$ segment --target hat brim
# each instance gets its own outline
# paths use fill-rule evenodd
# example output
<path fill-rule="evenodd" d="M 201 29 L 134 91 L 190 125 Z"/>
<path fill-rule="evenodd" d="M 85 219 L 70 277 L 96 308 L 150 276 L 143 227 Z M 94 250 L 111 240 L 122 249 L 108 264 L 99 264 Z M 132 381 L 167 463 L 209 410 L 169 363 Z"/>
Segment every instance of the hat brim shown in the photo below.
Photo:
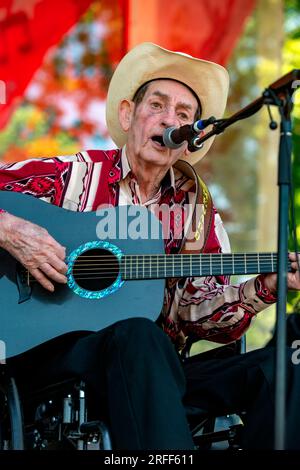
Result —
<path fill-rule="evenodd" d="M 152 43 L 146 42 L 137 46 L 127 53 L 117 66 L 110 83 L 107 96 L 106 115 L 107 126 L 111 137 L 118 147 L 125 146 L 127 139 L 127 135 L 121 128 L 118 116 L 119 104 L 124 99 L 132 100 L 137 90 L 145 83 L 155 79 L 173 79 L 185 84 L 193 90 L 200 100 L 202 111 L 201 119 L 206 119 L 214 115 L 217 119 L 222 117 L 226 106 L 229 83 L 228 73 L 225 68 L 215 63 L 195 58 L 179 52 L 170 51 Z M 208 151 L 214 139 L 214 136 L 205 142 L 202 148 L 192 153 L 187 157 L 181 156 L 193 166 L 201 160 Z"/>

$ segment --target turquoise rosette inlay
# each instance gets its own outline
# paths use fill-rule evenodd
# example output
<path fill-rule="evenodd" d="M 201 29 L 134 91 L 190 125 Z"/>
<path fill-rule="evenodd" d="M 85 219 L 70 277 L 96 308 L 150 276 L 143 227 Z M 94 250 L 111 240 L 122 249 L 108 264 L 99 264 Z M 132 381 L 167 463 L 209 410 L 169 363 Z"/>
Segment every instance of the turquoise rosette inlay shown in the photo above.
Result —
<path fill-rule="evenodd" d="M 118 260 L 120 262 L 123 255 L 122 251 L 116 246 L 108 242 L 104 241 L 92 241 L 84 244 L 80 246 L 70 253 L 70 254 L 67 258 L 68 269 L 66 275 L 67 279 L 67 283 L 69 287 L 73 292 L 81 297 L 89 299 L 99 299 L 107 296 L 113 293 L 117 290 L 122 286 L 124 282 L 121 278 L 121 271 L 118 275 L 114 282 L 108 287 L 99 291 L 90 291 L 83 288 L 78 285 L 75 278 L 73 274 L 73 270 L 74 264 L 77 258 L 85 252 L 92 249 L 100 249 L 107 250 L 114 254 Z"/>

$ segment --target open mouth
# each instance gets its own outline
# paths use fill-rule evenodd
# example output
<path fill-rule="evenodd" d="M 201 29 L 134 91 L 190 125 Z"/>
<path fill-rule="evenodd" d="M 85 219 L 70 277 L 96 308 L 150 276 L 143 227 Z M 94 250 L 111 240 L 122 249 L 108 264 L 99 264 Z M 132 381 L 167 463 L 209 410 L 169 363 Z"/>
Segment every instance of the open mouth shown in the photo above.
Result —
<path fill-rule="evenodd" d="M 156 136 L 152 136 L 151 139 L 153 141 L 158 143 L 158 145 L 159 143 L 161 147 L 165 147 L 162 136 L 160 135 L 154 135 Z"/>

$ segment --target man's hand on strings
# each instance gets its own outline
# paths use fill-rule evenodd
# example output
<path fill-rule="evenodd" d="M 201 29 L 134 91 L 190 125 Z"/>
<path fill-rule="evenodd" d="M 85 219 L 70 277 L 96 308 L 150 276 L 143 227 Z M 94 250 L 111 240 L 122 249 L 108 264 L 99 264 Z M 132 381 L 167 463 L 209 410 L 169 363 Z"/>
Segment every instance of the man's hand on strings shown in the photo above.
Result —
<path fill-rule="evenodd" d="M 291 269 L 292 271 L 288 273 L 287 278 L 287 285 L 288 289 L 293 290 L 300 290 L 300 276 L 298 268 L 297 258 L 296 253 L 289 253 L 289 259 L 291 263 Z M 266 286 L 273 294 L 277 294 L 277 274 L 267 274 L 264 281 Z M 300 261 L 300 255 L 298 252 L 298 257 Z"/>
<path fill-rule="evenodd" d="M 64 261 L 65 259 L 65 248 L 53 239 L 45 229 L 25 220 L 8 213 L 0 213 L 0 246 L 6 250 L 23 265 L 36 280 L 46 289 L 52 292 L 54 289 L 53 281 L 60 283 L 66 283 L 67 281 L 65 274 L 67 270 L 67 266 Z"/>

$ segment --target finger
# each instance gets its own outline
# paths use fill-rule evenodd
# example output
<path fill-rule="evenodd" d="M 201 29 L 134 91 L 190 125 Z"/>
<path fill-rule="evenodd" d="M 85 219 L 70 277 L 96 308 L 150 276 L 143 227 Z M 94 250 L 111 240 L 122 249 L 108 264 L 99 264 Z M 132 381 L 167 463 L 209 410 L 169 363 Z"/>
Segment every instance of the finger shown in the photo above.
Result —
<path fill-rule="evenodd" d="M 293 271 L 297 271 L 299 270 L 299 266 L 297 261 L 293 261 L 292 263 L 291 261 L 291 268 Z"/>
<path fill-rule="evenodd" d="M 65 283 L 67 282 L 67 278 L 63 274 L 59 272 L 52 266 L 48 263 L 44 263 L 38 268 L 44 273 L 48 276 L 47 277 L 56 282 L 61 283 Z"/>
<path fill-rule="evenodd" d="M 51 248 L 61 260 L 64 260 L 66 256 L 66 248 L 58 243 L 56 240 L 51 237 L 49 243 L 51 247 Z"/>
<path fill-rule="evenodd" d="M 60 273 L 64 274 L 67 272 L 68 268 L 67 264 L 62 260 L 55 254 L 52 257 L 47 260 L 48 264 L 50 264 L 54 269 Z"/>
<path fill-rule="evenodd" d="M 32 268 L 28 270 L 36 280 L 47 290 L 51 292 L 55 291 L 54 290 L 54 286 L 49 279 L 47 279 L 41 271 L 37 268 Z"/>
<path fill-rule="evenodd" d="M 289 257 L 290 261 L 297 261 L 297 254 L 295 252 L 291 252 L 290 254 L 289 252 Z M 300 262 L 300 253 L 298 253 L 298 259 Z"/>

